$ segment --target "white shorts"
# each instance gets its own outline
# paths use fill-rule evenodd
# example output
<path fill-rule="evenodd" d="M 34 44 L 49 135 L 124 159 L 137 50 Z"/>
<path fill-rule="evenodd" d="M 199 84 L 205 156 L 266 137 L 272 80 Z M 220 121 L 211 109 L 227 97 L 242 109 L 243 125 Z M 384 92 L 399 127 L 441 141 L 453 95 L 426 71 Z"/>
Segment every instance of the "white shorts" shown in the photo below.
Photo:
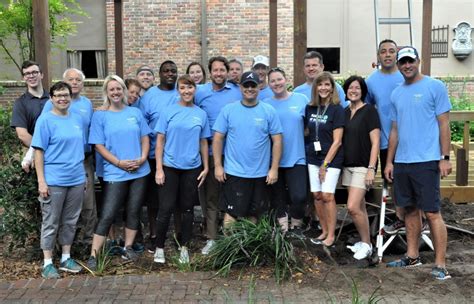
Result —
<path fill-rule="evenodd" d="M 310 192 L 316 192 L 333 193 L 334 195 L 337 186 L 341 169 L 334 168 L 328 167 L 326 174 L 325 180 L 322 184 L 319 178 L 319 173 L 320 167 L 312 164 L 308 164 L 308 168 L 310 185 Z"/>

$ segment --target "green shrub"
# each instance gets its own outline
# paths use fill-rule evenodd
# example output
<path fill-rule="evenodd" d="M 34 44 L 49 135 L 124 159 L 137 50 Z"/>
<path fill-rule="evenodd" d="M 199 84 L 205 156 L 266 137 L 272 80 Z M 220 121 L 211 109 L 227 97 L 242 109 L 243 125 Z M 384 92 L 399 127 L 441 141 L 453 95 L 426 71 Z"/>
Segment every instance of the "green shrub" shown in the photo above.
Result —
<path fill-rule="evenodd" d="M 294 248 L 291 242 L 287 240 L 279 227 L 273 223 L 270 216 L 264 216 L 256 224 L 244 219 L 234 222 L 225 232 L 226 236 L 217 239 L 215 245 L 207 257 L 203 261 L 204 268 L 217 270 L 217 273 L 224 276 L 228 275 L 232 267 L 237 265 L 254 266 L 272 265 L 274 269 L 275 280 L 280 283 L 284 280 L 290 278 L 293 271 L 300 270 L 299 263 L 294 252 Z"/>
<path fill-rule="evenodd" d="M 456 98 L 455 96 L 450 98 L 452 106 L 452 111 L 458 111 L 465 110 L 474 111 L 474 104 L 467 95 L 463 94 L 462 93 L 461 97 Z M 459 122 L 453 121 L 450 123 L 451 131 L 451 140 L 457 142 L 463 141 L 464 122 Z M 472 121 L 470 124 L 470 137 L 474 139 L 474 125 Z"/>
<path fill-rule="evenodd" d="M 37 195 L 36 177 L 34 173 L 25 174 L 22 170 L 20 160 L 22 156 L 22 152 L 21 145 L 14 131 L 10 126 L 11 110 L 11 106 L 0 107 L 0 197 L 0 237 L 5 238 L 8 243 L 7 249 L 11 252 L 13 248 L 24 247 L 27 242 L 34 242 L 38 240 L 41 219 L 39 211 L 39 204 L 36 199 Z"/>

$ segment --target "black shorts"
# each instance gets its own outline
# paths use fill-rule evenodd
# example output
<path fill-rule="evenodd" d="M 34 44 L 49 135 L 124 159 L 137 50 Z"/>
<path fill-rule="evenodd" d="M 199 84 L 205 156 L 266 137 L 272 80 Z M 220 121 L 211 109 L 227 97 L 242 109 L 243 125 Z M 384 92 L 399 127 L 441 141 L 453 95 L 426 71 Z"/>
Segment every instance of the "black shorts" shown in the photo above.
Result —
<path fill-rule="evenodd" d="M 258 178 L 246 178 L 234 176 L 227 174 L 227 178 L 222 189 L 222 198 L 219 203 L 219 206 L 222 211 L 236 218 L 247 217 L 252 216 L 257 217 L 267 210 L 267 186 L 265 181 L 266 177 Z"/>
<path fill-rule="evenodd" d="M 415 207 L 426 212 L 438 212 L 440 209 L 440 174 L 438 165 L 439 161 L 428 161 L 430 162 L 412 163 L 408 164 L 402 163 L 395 163 L 393 175 L 394 179 L 394 191 L 398 207 Z"/>

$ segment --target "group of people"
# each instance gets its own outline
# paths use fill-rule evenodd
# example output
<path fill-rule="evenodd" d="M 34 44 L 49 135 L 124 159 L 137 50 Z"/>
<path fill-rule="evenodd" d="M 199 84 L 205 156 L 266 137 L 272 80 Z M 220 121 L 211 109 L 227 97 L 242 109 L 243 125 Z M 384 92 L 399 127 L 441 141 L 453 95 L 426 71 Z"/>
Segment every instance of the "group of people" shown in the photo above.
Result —
<path fill-rule="evenodd" d="M 147 250 L 153 253 L 155 263 L 166 263 L 164 247 L 170 221 L 173 215 L 180 255 L 179 261 L 186 264 L 190 260 L 188 246 L 192 236 L 194 206 L 201 203 L 205 224 L 207 241 L 200 252 L 207 256 L 215 244 L 219 228 L 219 211 L 223 212 L 223 230 L 242 217 L 255 221 L 271 208 L 281 230 L 289 235 L 303 236 L 303 219 L 306 213 L 308 185 L 322 233 L 311 240 L 312 244 L 329 247 L 334 246 L 337 215 L 335 192 L 340 178 L 348 190 L 347 207 L 360 236 L 360 241 L 349 247 L 358 261 L 370 257 L 372 249 L 364 194 L 373 186 L 380 152 L 382 169 L 388 182 L 393 182 L 395 202 L 404 210 L 408 244 L 407 256 L 386 265 L 397 267 L 419 266 L 418 241 L 423 210 L 434 237 L 436 260 L 432 275 L 439 279 L 450 278 L 445 266 L 446 230 L 440 213 L 439 178 L 450 173 L 449 150 L 449 99 L 443 83 L 419 73 L 420 57 L 413 47 L 398 48 L 393 40 L 384 40 L 379 44 L 378 55 L 380 67 L 366 80 L 356 75 L 349 77 L 341 88 L 329 72 L 324 71 L 323 56 L 313 50 L 303 57 L 306 82 L 292 91 L 288 90 L 287 75 L 281 67 L 270 68 L 269 58 L 261 55 L 254 57 L 251 70 L 243 73 L 243 63 L 220 56 L 212 57 L 207 66 L 211 81 L 206 82 L 206 70 L 199 62 L 191 62 L 184 75 L 178 77 L 178 66 L 169 59 L 159 66 L 159 85 L 154 85 L 155 75 L 152 67 L 145 65 L 138 68 L 135 79 L 124 80 L 115 75 L 106 77 L 103 87 L 103 105 L 93 113 L 90 100 L 80 95 L 85 75 L 74 67 L 65 71 L 63 80 L 53 85 L 48 95 L 41 86 L 42 73 L 38 63 L 26 62 L 21 69 L 28 89 L 15 103 L 11 124 L 26 147 L 30 148 L 21 164 L 26 171 L 34 161 L 38 179 L 39 199 L 43 216 L 41 231 L 41 247 L 44 253 L 43 278 L 58 278 L 59 274 L 51 259 L 56 238 L 63 247 L 59 270 L 79 273 L 81 266 L 69 255 L 79 217 L 83 222 L 83 240 L 91 243 L 91 253 L 86 265 L 93 270 L 97 268 L 97 256 L 109 235 L 114 235 L 113 227 L 117 217 L 124 217 L 124 244 L 121 252 L 122 258 L 135 261 L 138 257 L 135 239 L 141 232 L 140 216 L 142 205 L 147 205 L 149 236 Z M 103 204 L 87 203 L 87 196 L 93 187 L 93 160 L 95 155 L 95 175 L 103 182 Z"/>

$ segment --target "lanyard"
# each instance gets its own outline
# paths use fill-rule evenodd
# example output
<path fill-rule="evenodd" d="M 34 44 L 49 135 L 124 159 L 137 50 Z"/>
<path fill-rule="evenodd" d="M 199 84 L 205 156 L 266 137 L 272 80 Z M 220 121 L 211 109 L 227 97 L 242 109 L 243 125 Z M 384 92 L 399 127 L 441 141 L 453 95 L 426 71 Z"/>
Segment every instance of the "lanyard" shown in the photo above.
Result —
<path fill-rule="evenodd" d="M 316 115 L 317 115 L 315 122 L 315 140 L 318 141 L 319 141 L 319 119 L 323 117 L 324 116 L 326 112 L 329 107 L 329 105 L 326 105 L 324 110 L 321 115 L 320 112 L 321 105 L 320 107 L 319 105 L 317 111 Z"/>

